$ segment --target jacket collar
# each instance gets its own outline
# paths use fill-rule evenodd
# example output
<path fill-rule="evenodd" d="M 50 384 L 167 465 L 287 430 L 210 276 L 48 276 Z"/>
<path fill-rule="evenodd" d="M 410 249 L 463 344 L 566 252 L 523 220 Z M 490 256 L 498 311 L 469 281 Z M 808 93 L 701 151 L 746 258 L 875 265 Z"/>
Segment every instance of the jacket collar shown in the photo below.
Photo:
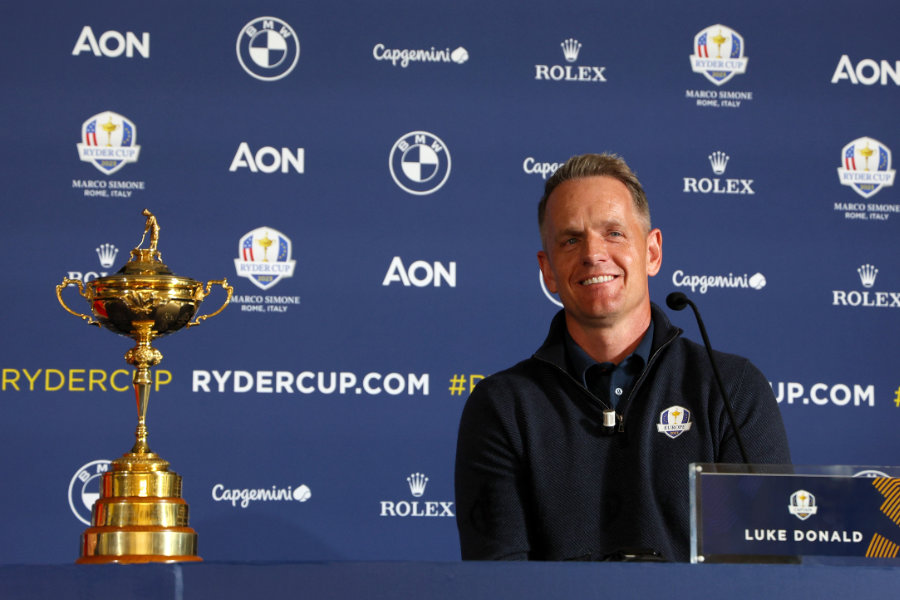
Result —
<path fill-rule="evenodd" d="M 534 357 L 550 362 L 565 371 L 567 367 L 565 344 L 566 327 L 564 310 L 560 310 L 553 318 L 547 337 L 539 349 L 534 353 Z M 673 326 L 663 311 L 655 304 L 651 302 L 651 317 L 654 327 L 653 338 L 650 354 L 652 358 L 658 349 L 683 332 L 680 328 Z"/>

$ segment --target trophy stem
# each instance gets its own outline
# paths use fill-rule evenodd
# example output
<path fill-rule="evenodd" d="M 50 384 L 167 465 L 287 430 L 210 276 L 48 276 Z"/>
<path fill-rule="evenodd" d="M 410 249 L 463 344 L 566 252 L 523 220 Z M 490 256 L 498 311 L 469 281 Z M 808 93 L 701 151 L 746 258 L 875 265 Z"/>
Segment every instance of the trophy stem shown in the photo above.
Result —
<path fill-rule="evenodd" d="M 135 320 L 134 325 L 135 329 L 133 333 L 138 345 L 129 350 L 125 356 L 126 361 L 135 366 L 133 380 L 138 418 L 138 423 L 135 435 L 136 441 L 132 450 L 132 454 L 146 454 L 151 452 L 147 443 L 147 435 L 146 418 L 151 384 L 150 367 L 158 365 L 162 358 L 162 354 L 156 349 L 151 346 L 153 335 L 152 328 L 155 322 L 151 320 Z"/>
<path fill-rule="evenodd" d="M 145 454 L 151 452 L 147 443 L 148 431 L 146 425 L 146 418 L 149 400 L 150 388 L 150 383 L 149 368 L 143 367 L 135 370 L 133 378 L 133 383 L 137 407 L 138 419 L 138 423 L 135 434 L 136 440 L 131 452 L 138 454 Z"/>

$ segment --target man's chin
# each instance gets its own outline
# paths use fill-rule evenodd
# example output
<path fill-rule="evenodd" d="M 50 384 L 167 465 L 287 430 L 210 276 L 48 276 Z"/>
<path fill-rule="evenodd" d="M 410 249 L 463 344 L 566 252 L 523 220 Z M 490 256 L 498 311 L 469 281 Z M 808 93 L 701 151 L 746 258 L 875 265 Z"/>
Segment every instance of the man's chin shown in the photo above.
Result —
<path fill-rule="evenodd" d="M 607 327 L 617 322 L 620 317 L 620 312 L 611 307 L 592 307 L 589 309 L 570 310 L 566 307 L 567 319 L 576 321 L 586 327 Z"/>

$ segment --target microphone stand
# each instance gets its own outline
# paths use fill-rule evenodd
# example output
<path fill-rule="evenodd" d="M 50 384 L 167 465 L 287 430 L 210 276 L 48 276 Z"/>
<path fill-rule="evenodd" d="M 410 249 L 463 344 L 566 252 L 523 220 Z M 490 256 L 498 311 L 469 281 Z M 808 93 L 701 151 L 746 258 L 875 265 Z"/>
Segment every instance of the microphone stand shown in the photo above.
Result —
<path fill-rule="evenodd" d="M 735 433 L 735 437 L 744 463 L 748 465 L 750 464 L 742 438 L 734 416 L 730 400 L 723 384 L 716 362 L 713 357 L 712 348 L 702 319 L 696 306 L 686 295 L 681 292 L 672 292 L 667 297 L 666 302 L 670 309 L 678 311 L 683 310 L 685 306 L 690 305 L 692 309 L 699 327 L 704 344 L 707 351 L 718 387 L 722 396 L 726 411 Z"/>

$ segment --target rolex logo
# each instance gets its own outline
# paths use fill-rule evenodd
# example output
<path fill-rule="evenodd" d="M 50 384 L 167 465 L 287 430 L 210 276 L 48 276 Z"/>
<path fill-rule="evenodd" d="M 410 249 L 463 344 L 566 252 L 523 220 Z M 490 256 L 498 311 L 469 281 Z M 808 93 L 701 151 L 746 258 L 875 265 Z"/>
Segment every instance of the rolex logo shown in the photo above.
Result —
<path fill-rule="evenodd" d="M 570 38 L 562 42 L 561 45 L 564 55 L 566 61 L 571 63 L 576 61 L 583 44 L 574 39 Z"/>
<path fill-rule="evenodd" d="M 407 479 L 412 496 L 417 498 L 423 496 L 428 481 L 428 477 L 421 473 L 412 473 Z"/>
<path fill-rule="evenodd" d="M 107 268 L 112 266 L 119 250 L 112 244 L 106 243 L 100 245 L 96 250 L 98 256 L 102 267 Z"/>
<path fill-rule="evenodd" d="M 719 175 L 723 174 L 725 172 L 727 163 L 730 157 L 722 151 L 715 151 L 708 157 L 714 174 Z"/>
<path fill-rule="evenodd" d="M 754 180 L 741 178 L 724 178 L 718 177 L 725 173 L 730 156 L 723 151 L 716 150 L 707 156 L 714 174 L 714 177 L 685 177 L 682 192 L 687 193 L 741 195 L 755 195 L 753 187 Z"/>
<path fill-rule="evenodd" d="M 865 290 L 833 290 L 832 306 L 841 306 L 875 308 L 900 308 L 900 292 L 884 291 L 868 291 L 874 286 L 879 270 L 871 264 L 865 264 L 856 269 Z"/>
<path fill-rule="evenodd" d="M 879 270 L 872 265 L 866 264 L 858 268 L 857 271 L 860 277 L 862 285 L 866 288 L 871 288 L 874 284 L 878 271 Z"/>
<path fill-rule="evenodd" d="M 573 65 L 578 59 L 582 45 L 579 41 L 573 38 L 569 38 L 560 43 L 567 65 L 535 65 L 535 80 L 586 82 L 606 82 L 605 72 L 606 66 Z"/>
<path fill-rule="evenodd" d="M 454 501 L 424 500 L 381 500 L 380 505 L 380 517 L 455 517 Z M 411 494 L 414 498 L 421 498 L 424 494 L 429 478 L 421 473 L 413 473 L 406 478 L 408 483 Z"/>

